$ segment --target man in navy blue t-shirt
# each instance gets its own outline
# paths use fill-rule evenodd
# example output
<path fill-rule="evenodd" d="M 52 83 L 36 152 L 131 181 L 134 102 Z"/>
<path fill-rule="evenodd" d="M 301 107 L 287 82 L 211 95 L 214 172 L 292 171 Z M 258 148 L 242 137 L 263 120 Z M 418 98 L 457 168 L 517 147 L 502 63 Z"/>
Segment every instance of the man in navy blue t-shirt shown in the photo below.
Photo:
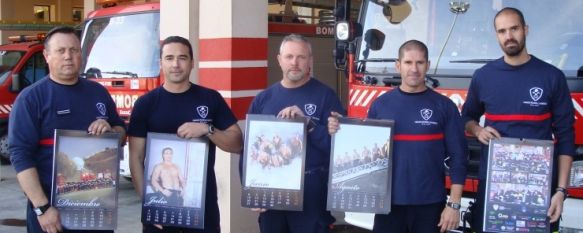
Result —
<path fill-rule="evenodd" d="M 373 232 L 384 233 L 392 232 L 397 233 L 407 232 L 418 233 L 444 232 L 457 228 L 459 224 L 461 195 L 466 174 L 467 158 L 467 148 L 460 114 L 455 105 L 450 99 L 426 87 L 425 76 L 429 66 L 427 47 L 421 41 L 411 40 L 404 43 L 399 49 L 399 58 L 396 62 L 396 68 L 400 73 L 402 82 L 400 86 L 378 97 L 372 104 L 368 113 L 368 119 L 391 119 L 395 121 L 393 140 L 393 163 L 391 209 L 389 214 L 375 214 Z M 446 169 L 443 162 L 449 157 L 449 175 L 452 182 L 449 200 L 446 203 L 445 175 Z M 329 130 L 332 135 L 339 129 L 338 115 L 334 113 L 335 117 L 329 117 Z"/>
<path fill-rule="evenodd" d="M 570 94 L 564 74 L 560 70 L 528 53 L 526 47 L 526 37 L 528 33 L 528 27 L 525 22 L 523 14 L 516 8 L 504 8 L 497 13 L 494 19 L 494 25 L 498 41 L 505 55 L 475 71 L 462 112 L 464 118 L 466 131 L 473 135 L 483 144 L 481 156 L 479 176 L 480 180 L 475 211 L 472 211 L 473 219 L 471 224 L 473 231 L 482 232 L 483 224 L 483 213 L 485 193 L 485 182 L 488 160 L 488 146 L 489 140 L 504 137 L 551 140 L 555 139 L 554 156 L 554 161 L 552 188 L 554 193 L 547 214 L 554 230 L 558 229 L 558 221 L 563 209 L 563 202 L 567 196 L 566 189 L 568 182 L 569 174 L 575 152 L 573 127 L 574 121 L 573 107 Z M 478 123 L 483 114 L 486 120 L 482 127 Z"/>
<path fill-rule="evenodd" d="M 75 29 L 68 27 L 57 27 L 48 32 L 44 44 L 45 48 L 43 52 L 50 69 L 48 77 L 41 80 L 23 90 L 16 100 L 10 116 L 9 129 L 9 143 L 10 159 L 17 173 L 17 178 L 28 200 L 27 215 L 27 231 L 31 233 L 52 232 L 114 232 L 112 231 L 71 231 L 61 228 L 59 211 L 50 205 L 53 164 L 54 129 L 86 130 L 89 134 L 100 135 L 109 131 L 119 132 L 125 141 L 125 125 L 122 119 L 118 116 L 115 104 L 106 89 L 98 83 L 79 78 L 79 72 L 81 64 L 81 51 L 79 38 L 75 35 Z"/>
<path fill-rule="evenodd" d="M 333 223 L 334 219 L 326 208 L 327 183 L 330 152 L 330 136 L 327 132 L 325 121 L 332 111 L 339 112 L 344 112 L 340 102 L 333 90 L 310 76 L 311 67 L 313 60 L 310 44 L 303 36 L 293 34 L 283 38 L 277 58 L 283 74 L 282 80 L 263 91 L 255 97 L 248 112 L 252 114 L 264 114 L 275 115 L 281 118 L 306 117 L 310 118 L 307 138 L 304 192 L 304 202 L 303 211 L 288 211 L 257 209 L 252 209 L 260 212 L 259 220 L 260 232 L 265 233 L 322 233 L 329 232 L 329 225 Z"/>
<path fill-rule="evenodd" d="M 242 134 L 235 117 L 222 97 L 217 91 L 194 84 L 189 81 L 189 75 L 194 64 L 191 44 L 187 39 L 176 36 L 172 36 L 165 39 L 161 44 L 160 64 L 165 80 L 164 84 L 139 98 L 135 104 L 131 116 L 128 130 L 130 151 L 130 167 L 134 186 L 141 198 L 143 198 L 142 188 L 144 173 L 144 164 L 147 132 L 151 132 L 175 134 L 182 138 L 190 138 L 207 137 L 210 142 L 208 157 L 207 182 L 205 200 L 204 230 L 155 225 L 144 225 L 144 232 L 195 232 L 216 233 L 220 232 L 219 210 L 217 200 L 217 186 L 214 168 L 216 147 L 230 153 L 240 153 L 242 146 Z"/>

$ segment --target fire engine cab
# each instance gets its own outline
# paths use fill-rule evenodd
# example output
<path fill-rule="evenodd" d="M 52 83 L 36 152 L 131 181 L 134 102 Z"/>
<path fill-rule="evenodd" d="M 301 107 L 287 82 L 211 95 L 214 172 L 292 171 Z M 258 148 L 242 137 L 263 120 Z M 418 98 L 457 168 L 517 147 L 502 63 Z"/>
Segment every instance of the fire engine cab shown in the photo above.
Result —
<path fill-rule="evenodd" d="M 99 83 L 106 87 L 116 104 L 120 117 L 128 121 L 135 101 L 144 94 L 160 85 L 163 81 L 160 75 L 159 58 L 160 43 L 159 20 L 160 3 L 147 3 L 145 4 L 130 4 L 104 8 L 89 13 L 82 25 L 81 41 L 82 47 L 82 64 L 81 71 L 83 76 Z M 127 178 L 131 177 L 129 168 L 128 147 L 124 146 L 124 156 L 120 162 L 120 176 Z M 100 1 L 105 4 L 116 3 L 124 1 Z"/>
<path fill-rule="evenodd" d="M 583 17 L 579 16 L 583 9 L 583 1 L 577 0 L 547 1 L 509 0 L 455 0 L 451 1 L 431 0 L 422 1 L 408 0 L 337 0 L 335 13 L 336 21 L 336 46 L 334 55 L 337 68 L 344 71 L 348 77 L 348 115 L 352 117 L 365 118 L 372 102 L 379 96 L 399 85 L 401 80 L 394 63 L 398 57 L 398 49 L 401 44 L 410 39 L 420 40 L 428 46 L 431 64 L 426 79 L 427 86 L 450 98 L 461 109 L 464 103 L 473 72 L 487 62 L 502 57 L 502 52 L 498 44 L 493 26 L 494 13 L 505 7 L 515 7 L 523 12 L 529 28 L 526 45 L 530 53 L 562 70 L 566 76 L 571 94 L 576 120 L 575 124 L 577 152 L 571 173 L 570 196 L 565 202 L 563 215 L 560 224 L 563 232 L 583 232 L 583 180 L 581 155 L 583 151 L 583 81 Z M 462 211 L 466 211 L 468 203 L 477 191 L 477 176 L 479 164 L 479 143 L 473 138 L 468 138 L 470 153 L 470 164 L 468 178 L 465 185 Z M 346 221 L 361 227 L 371 229 L 373 224 L 372 214 L 346 213 Z"/>
<path fill-rule="evenodd" d="M 128 120 L 134 103 L 140 96 L 160 85 L 159 58 L 160 41 L 159 34 L 159 3 L 150 3 L 148 4 L 126 5 L 100 9 L 89 13 L 83 25 L 82 38 L 82 58 L 83 62 L 81 70 L 84 76 L 105 86 L 116 103 L 120 116 Z"/>
<path fill-rule="evenodd" d="M 44 47 L 42 43 L 43 35 L 36 36 L 19 36 L 9 37 L 11 44 L 0 45 L 0 156 L 6 159 L 9 159 L 8 146 L 8 139 L 7 139 L 9 115 L 13 104 L 18 94 L 22 89 L 43 78 L 48 74 L 48 66 L 42 53 Z"/>

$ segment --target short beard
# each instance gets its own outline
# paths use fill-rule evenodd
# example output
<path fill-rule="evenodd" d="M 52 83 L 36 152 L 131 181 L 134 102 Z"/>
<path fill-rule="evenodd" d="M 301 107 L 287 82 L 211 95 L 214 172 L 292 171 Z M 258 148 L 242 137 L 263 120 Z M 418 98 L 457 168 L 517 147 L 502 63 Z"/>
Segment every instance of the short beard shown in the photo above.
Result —
<path fill-rule="evenodd" d="M 501 46 L 502 49 L 505 54 L 510 57 L 515 57 L 521 54 L 525 47 L 525 42 L 524 40 L 520 43 L 516 42 L 517 46 L 509 48 L 502 45 Z"/>
<path fill-rule="evenodd" d="M 503 50 L 506 55 L 510 57 L 514 57 L 517 56 L 522 52 L 524 47 L 516 47 L 514 48 L 504 48 Z"/>
<path fill-rule="evenodd" d="M 292 72 L 290 71 L 288 71 L 286 76 L 287 76 L 288 79 L 292 81 L 297 81 L 301 80 L 305 76 L 305 72 L 303 71 L 299 72 L 296 76 L 296 74 L 292 74 Z"/>

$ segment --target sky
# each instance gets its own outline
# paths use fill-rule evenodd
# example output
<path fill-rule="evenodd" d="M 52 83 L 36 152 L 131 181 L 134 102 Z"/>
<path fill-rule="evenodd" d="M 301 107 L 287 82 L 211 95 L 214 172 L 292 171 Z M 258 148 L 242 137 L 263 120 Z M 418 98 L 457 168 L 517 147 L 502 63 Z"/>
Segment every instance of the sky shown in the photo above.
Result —
<path fill-rule="evenodd" d="M 66 154 L 75 161 L 75 157 L 81 158 L 85 158 L 98 152 L 103 151 L 106 147 L 111 148 L 118 148 L 118 143 L 117 139 L 93 137 L 87 136 L 88 137 L 61 136 L 58 140 L 58 147 L 59 151 Z"/>

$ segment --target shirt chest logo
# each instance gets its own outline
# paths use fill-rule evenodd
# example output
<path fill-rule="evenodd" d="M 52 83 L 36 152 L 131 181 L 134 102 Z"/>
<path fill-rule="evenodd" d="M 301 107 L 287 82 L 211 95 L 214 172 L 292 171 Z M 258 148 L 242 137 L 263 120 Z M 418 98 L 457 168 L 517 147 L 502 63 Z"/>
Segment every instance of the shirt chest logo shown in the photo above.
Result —
<path fill-rule="evenodd" d="M 104 104 L 100 102 L 99 101 L 96 105 L 96 107 L 98 111 L 101 115 L 101 116 L 105 116 L 107 112 L 105 104 Z"/>
<path fill-rule="evenodd" d="M 531 107 L 537 107 L 546 106 L 547 104 L 547 102 L 545 102 L 545 99 L 541 99 L 543 96 L 544 91 L 542 88 L 538 87 L 533 87 L 528 90 L 529 91 L 530 101 L 528 98 L 527 100 L 522 102 L 522 103 L 530 106 Z"/>
<path fill-rule="evenodd" d="M 433 113 L 434 112 L 430 109 L 424 109 L 420 110 L 421 117 L 426 121 L 430 119 Z"/>
<path fill-rule="evenodd" d="M 208 107 L 203 105 L 202 106 L 198 106 L 196 109 L 196 110 L 198 114 L 201 118 L 206 118 L 208 115 Z"/>
<path fill-rule="evenodd" d="M 307 115 L 311 116 L 316 112 L 317 106 L 314 104 L 305 104 L 304 107 L 304 109 Z"/>
<path fill-rule="evenodd" d="M 426 108 L 419 110 L 419 112 L 422 119 L 423 120 L 418 120 L 413 122 L 416 124 L 418 124 L 426 126 L 432 125 L 436 125 L 439 124 L 435 121 L 432 121 L 430 120 L 433 115 L 433 110 Z"/>
<path fill-rule="evenodd" d="M 543 89 L 538 87 L 534 87 L 529 90 L 530 96 L 531 97 L 533 101 L 537 101 L 541 98 L 543 93 Z"/>

